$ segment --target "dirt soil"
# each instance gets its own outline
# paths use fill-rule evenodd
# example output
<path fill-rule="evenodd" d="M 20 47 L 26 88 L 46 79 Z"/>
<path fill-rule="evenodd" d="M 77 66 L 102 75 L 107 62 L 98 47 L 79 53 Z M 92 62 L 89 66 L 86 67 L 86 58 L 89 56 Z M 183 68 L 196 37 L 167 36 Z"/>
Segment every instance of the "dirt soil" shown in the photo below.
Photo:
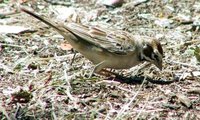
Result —
<path fill-rule="evenodd" d="M 48 17 L 52 20 L 57 21 L 66 22 L 71 15 L 73 20 L 92 26 L 98 25 L 106 29 L 117 29 L 127 31 L 133 34 L 153 37 L 161 41 L 164 51 L 163 70 L 159 71 L 154 65 L 150 65 L 145 63 L 129 69 L 123 70 L 110 70 L 116 74 L 107 76 L 95 74 L 92 78 L 88 77 L 94 65 L 71 47 L 64 38 L 53 29 L 48 26 L 24 13 L 17 10 L 17 5 L 15 0 L 4 0 L 0 2 L 0 26 L 16 26 L 15 33 L 10 30 L 1 28 L 0 33 L 0 120 L 18 119 L 22 120 L 37 119 L 56 119 L 65 120 L 100 119 L 112 120 L 141 119 L 158 119 L 177 120 L 181 119 L 188 120 L 200 120 L 200 35 L 200 1 L 196 0 L 157 0 L 152 1 L 144 0 L 125 0 L 125 3 L 120 7 L 111 7 L 103 5 L 103 1 L 89 0 L 31 0 L 19 0 L 23 6 L 31 8 L 36 12 L 40 14 Z M 26 29 L 24 30 L 19 30 L 18 26 Z"/>

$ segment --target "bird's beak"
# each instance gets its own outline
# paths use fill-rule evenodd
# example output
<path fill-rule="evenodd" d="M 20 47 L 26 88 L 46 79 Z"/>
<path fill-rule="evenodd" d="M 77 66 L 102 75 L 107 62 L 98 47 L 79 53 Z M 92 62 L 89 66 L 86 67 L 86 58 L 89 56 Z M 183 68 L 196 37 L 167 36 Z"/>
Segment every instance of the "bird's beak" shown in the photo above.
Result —
<path fill-rule="evenodd" d="M 160 63 L 154 63 L 156 67 L 160 69 L 161 72 L 162 70 L 162 62 L 158 62 Z"/>

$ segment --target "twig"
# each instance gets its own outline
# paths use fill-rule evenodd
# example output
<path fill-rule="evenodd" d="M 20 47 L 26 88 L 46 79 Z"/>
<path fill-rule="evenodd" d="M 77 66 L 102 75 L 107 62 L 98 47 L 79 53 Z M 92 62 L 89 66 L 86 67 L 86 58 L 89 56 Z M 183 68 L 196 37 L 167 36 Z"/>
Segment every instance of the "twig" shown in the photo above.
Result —
<path fill-rule="evenodd" d="M 134 94 L 134 92 L 125 88 L 119 86 L 115 86 L 121 90 Z"/>
<path fill-rule="evenodd" d="M 4 110 L 4 106 L 3 108 L 1 104 L 0 105 L 0 109 L 1 113 L 2 113 L 6 116 L 7 120 L 11 120 L 11 119 L 8 115 L 5 109 Z"/>
<path fill-rule="evenodd" d="M 131 99 L 128 103 L 121 107 L 123 108 L 117 113 L 119 113 L 115 119 L 113 120 L 117 120 L 122 117 L 125 112 L 135 99 L 141 90 L 141 89 L 144 84 L 146 80 L 146 77 L 145 77 L 137 92 L 136 93 Z"/>
<path fill-rule="evenodd" d="M 0 64 L 0 70 L 1 68 L 7 72 L 11 72 L 12 74 L 13 70 L 12 69 L 5 65 L 1 63 Z"/>
<path fill-rule="evenodd" d="M 150 96 L 149 93 L 146 99 L 146 101 L 142 108 L 140 110 L 135 119 L 136 120 L 140 119 L 139 118 L 139 117 L 147 104 L 147 102 L 149 99 Z"/>
<path fill-rule="evenodd" d="M 24 58 L 22 58 L 16 61 L 14 64 L 13 68 L 14 68 L 21 63 L 27 61 L 29 61 L 30 55 L 28 55 Z"/>
<path fill-rule="evenodd" d="M 73 57 L 73 54 L 67 54 L 69 55 L 58 56 L 45 58 L 38 58 L 30 59 L 31 62 L 38 61 L 48 61 L 53 59 L 57 60 L 60 59 L 64 59 L 65 57 L 65 59 Z"/>
<path fill-rule="evenodd" d="M 156 109 L 154 110 L 147 110 L 144 112 L 150 112 L 150 113 L 154 112 L 163 111 L 167 109 Z M 141 110 L 132 110 L 135 111 L 137 113 Z"/>
<path fill-rule="evenodd" d="M 143 3 L 145 3 L 149 1 L 150 0 L 134 0 L 134 1 L 127 4 L 126 6 L 137 6 Z"/>
<path fill-rule="evenodd" d="M 113 109 L 112 105 L 109 101 L 107 102 L 110 107 L 110 109 L 106 116 L 105 120 L 108 120 L 108 118 L 111 119 L 109 116 L 109 113 L 115 110 L 113 110 L 114 108 Z"/>
<path fill-rule="evenodd" d="M 12 15 L 19 13 L 19 11 L 15 10 L 11 10 L 13 11 L 5 12 L 0 12 L 0 17 L 3 18 L 7 16 Z"/>
<path fill-rule="evenodd" d="M 23 46 L 11 44 L 0 43 L 0 45 L 5 46 L 13 47 L 22 48 L 23 51 L 27 54 L 29 53 L 25 50 L 25 46 Z"/>
<path fill-rule="evenodd" d="M 188 67 L 192 67 L 198 69 L 199 69 L 199 67 L 185 63 L 176 61 L 172 61 L 168 59 L 168 60 L 165 61 L 170 61 L 166 63 L 172 63 L 177 64 Z"/>
<path fill-rule="evenodd" d="M 68 97 L 72 100 L 76 100 L 75 99 L 71 94 L 70 91 L 71 87 L 68 77 L 66 73 L 66 69 L 62 72 L 64 72 L 64 77 L 67 82 L 68 85 L 67 88 L 66 92 L 67 91 L 66 93 Z"/>
<path fill-rule="evenodd" d="M 21 48 L 25 48 L 25 46 L 23 46 L 11 44 L 0 43 L 2 46 L 6 46 L 15 47 Z"/>
<path fill-rule="evenodd" d="M 61 1 L 56 1 L 48 0 L 44 0 L 44 1 L 53 5 L 57 5 L 66 6 L 71 6 L 72 3 L 71 2 Z"/>

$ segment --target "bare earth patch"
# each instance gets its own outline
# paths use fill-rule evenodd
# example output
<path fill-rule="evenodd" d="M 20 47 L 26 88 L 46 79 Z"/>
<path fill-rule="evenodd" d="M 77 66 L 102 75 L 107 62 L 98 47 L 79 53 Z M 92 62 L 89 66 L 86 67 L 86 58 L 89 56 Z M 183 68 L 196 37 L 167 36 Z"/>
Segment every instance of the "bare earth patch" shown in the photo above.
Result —
<path fill-rule="evenodd" d="M 56 21 L 65 21 L 71 14 L 78 16 L 83 24 L 99 25 L 99 26 L 112 29 L 121 29 L 139 35 L 145 35 L 155 37 L 160 40 L 164 49 L 165 56 L 163 66 L 163 70 L 159 71 L 154 65 L 143 64 L 132 68 L 128 70 L 113 70 L 117 75 L 108 77 L 99 75 L 95 75 L 91 78 L 87 78 L 93 67 L 92 63 L 75 51 L 68 45 L 66 40 L 54 30 L 24 13 L 16 10 L 16 3 L 12 1 L 2 1 L 0 8 L 0 25 L 19 26 L 26 28 L 17 33 L 13 33 L 9 30 L 1 30 L 0 37 L 0 119 L 4 120 L 9 119 L 109 119 L 176 119 L 195 120 L 200 119 L 200 64 L 198 60 L 200 60 L 200 2 L 196 0 L 189 1 L 185 0 L 154 1 L 147 1 L 136 4 L 130 0 L 126 0 L 122 7 L 112 8 L 107 8 L 96 1 L 80 0 L 75 0 L 71 2 L 67 0 L 57 1 L 40 0 L 36 1 L 24 1 L 23 5 L 31 7 L 37 12 L 50 18 Z"/>

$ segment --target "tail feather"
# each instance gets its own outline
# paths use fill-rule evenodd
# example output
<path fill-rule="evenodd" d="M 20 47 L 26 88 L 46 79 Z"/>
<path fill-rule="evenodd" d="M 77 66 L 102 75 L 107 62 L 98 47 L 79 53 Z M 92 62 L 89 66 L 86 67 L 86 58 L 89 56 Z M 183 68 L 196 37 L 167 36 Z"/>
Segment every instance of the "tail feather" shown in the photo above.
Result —
<path fill-rule="evenodd" d="M 35 13 L 31 11 L 24 7 L 20 7 L 21 11 L 22 11 L 34 17 L 39 20 L 52 27 L 58 31 L 58 32 L 62 31 L 59 27 L 59 25 L 55 22 L 51 21 L 47 18 L 43 17 L 42 16 Z"/>

